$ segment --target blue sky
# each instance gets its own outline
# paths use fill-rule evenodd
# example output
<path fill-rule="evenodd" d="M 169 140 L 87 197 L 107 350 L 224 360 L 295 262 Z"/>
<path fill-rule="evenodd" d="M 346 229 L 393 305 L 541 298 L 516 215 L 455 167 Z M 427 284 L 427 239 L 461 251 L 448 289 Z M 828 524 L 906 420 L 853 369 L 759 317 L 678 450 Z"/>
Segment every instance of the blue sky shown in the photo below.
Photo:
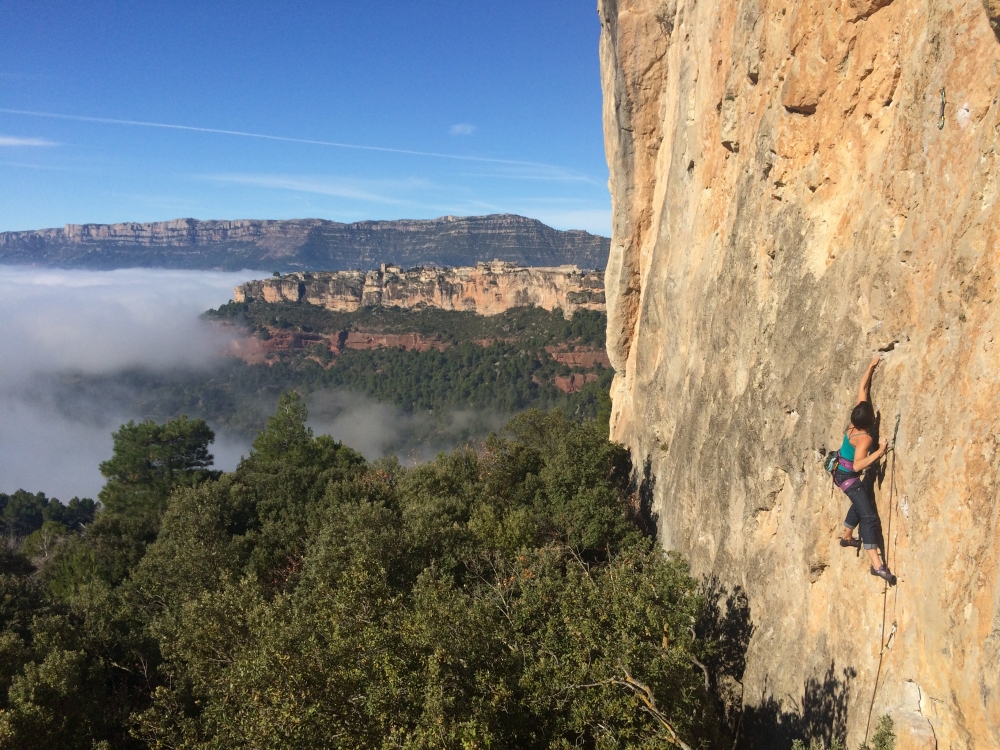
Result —
<path fill-rule="evenodd" d="M 3 0 L 0 13 L 0 231 L 90 223 L 198 218 L 322 218 L 347 221 L 513 212 L 534 217 L 556 227 L 610 234 L 610 205 L 602 139 L 596 1 L 580 0 L 246 2 L 49 2 L 45 0 Z M 194 129 L 156 127 L 109 120 L 181 126 Z"/>

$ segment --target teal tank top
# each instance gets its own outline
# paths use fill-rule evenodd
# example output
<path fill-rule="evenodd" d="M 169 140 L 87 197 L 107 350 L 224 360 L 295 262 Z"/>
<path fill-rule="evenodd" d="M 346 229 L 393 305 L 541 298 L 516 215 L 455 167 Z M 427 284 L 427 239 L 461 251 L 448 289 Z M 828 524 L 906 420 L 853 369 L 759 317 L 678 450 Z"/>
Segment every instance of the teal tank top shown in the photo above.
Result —
<path fill-rule="evenodd" d="M 851 444 L 846 432 L 845 431 L 842 445 L 839 451 L 840 456 L 845 460 L 853 463 L 855 456 L 855 447 Z"/>

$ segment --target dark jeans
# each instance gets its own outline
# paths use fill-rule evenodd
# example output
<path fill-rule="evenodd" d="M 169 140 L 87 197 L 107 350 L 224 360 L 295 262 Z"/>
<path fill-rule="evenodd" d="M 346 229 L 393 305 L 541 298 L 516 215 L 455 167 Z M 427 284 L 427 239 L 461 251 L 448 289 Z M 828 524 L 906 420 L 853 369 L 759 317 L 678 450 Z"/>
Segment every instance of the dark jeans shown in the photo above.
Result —
<path fill-rule="evenodd" d="M 860 535 L 865 549 L 876 549 L 878 536 L 878 518 L 876 509 L 872 498 L 864 484 L 859 480 L 846 489 L 845 493 L 851 501 L 851 507 L 848 512 L 844 523 L 846 527 L 853 529 L 860 524 Z"/>

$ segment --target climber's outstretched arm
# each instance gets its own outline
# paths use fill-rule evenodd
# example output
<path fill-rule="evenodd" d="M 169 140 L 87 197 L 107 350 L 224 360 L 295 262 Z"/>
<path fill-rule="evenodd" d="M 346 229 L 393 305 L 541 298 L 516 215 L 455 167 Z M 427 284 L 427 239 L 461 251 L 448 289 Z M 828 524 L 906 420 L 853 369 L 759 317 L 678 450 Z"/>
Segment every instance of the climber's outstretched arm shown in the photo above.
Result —
<path fill-rule="evenodd" d="M 881 355 L 876 355 L 871 362 L 863 375 L 859 388 L 857 400 L 855 405 L 869 400 L 870 394 L 870 388 L 873 372 L 881 360 Z"/>

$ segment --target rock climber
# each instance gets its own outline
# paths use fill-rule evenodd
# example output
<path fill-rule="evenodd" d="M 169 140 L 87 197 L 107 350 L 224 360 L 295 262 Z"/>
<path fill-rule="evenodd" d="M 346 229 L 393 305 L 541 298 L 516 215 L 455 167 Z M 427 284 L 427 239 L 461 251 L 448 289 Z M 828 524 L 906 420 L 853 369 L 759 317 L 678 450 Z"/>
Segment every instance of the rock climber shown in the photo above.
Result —
<path fill-rule="evenodd" d="M 873 374 L 881 359 L 881 355 L 877 355 L 868 366 L 863 376 L 859 387 L 857 401 L 850 414 L 850 424 L 844 435 L 842 444 L 839 450 L 839 461 L 832 479 L 852 502 L 844 523 L 844 532 L 840 544 L 844 547 L 864 547 L 869 556 L 871 564 L 870 573 L 883 579 L 891 585 L 895 585 L 896 579 L 881 558 L 877 543 L 878 533 L 878 517 L 872 493 L 861 478 L 861 472 L 876 462 L 887 452 L 888 441 L 883 437 L 875 450 L 871 451 L 873 440 L 870 432 L 875 426 L 875 412 L 868 398 Z M 853 532 L 860 524 L 860 539 L 854 539 Z"/>

